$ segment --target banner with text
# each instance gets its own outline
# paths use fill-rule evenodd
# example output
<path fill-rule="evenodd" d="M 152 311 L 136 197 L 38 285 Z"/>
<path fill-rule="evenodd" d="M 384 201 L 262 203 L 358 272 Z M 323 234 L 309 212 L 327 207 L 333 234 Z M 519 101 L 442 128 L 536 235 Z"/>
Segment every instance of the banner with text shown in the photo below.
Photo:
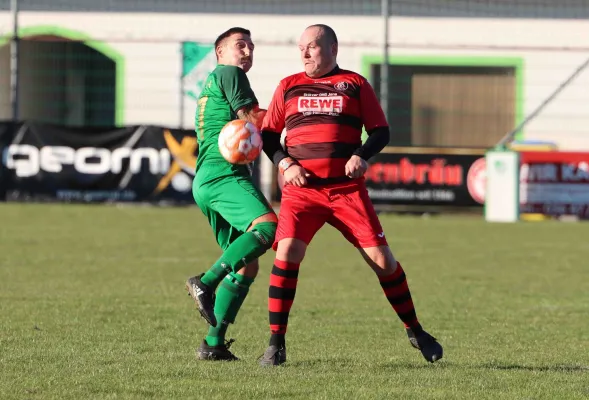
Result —
<path fill-rule="evenodd" d="M 376 205 L 444 206 L 461 207 L 482 207 L 484 200 L 485 172 L 484 150 L 456 149 L 446 149 L 394 148 L 396 150 L 388 149 L 372 158 L 366 176 L 366 183 L 372 202 Z"/>
<path fill-rule="evenodd" d="M 554 216 L 573 215 L 583 219 L 589 219 L 589 153 L 573 152 L 549 151 L 545 152 L 521 152 L 520 157 L 521 161 L 520 178 L 520 213 L 536 213 Z"/>
<path fill-rule="evenodd" d="M 193 131 L 169 129 L 155 126 L 137 126 L 105 130 L 86 128 L 75 129 L 35 123 L 0 124 L 5 129 L 11 128 L 10 139 L 1 144 L 4 199 L 18 201 L 108 202 L 156 202 L 193 203 L 191 187 L 196 163 L 197 145 Z M 4 131 L 4 139 L 9 135 Z"/>

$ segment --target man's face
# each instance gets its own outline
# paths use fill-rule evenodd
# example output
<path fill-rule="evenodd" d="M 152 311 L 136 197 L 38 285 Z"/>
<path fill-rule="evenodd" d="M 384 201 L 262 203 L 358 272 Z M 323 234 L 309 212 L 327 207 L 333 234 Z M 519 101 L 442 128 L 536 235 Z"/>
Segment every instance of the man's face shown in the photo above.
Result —
<path fill-rule="evenodd" d="M 225 39 L 221 45 L 216 49 L 220 64 L 231 65 L 242 68 L 246 73 L 250 70 L 253 64 L 253 59 L 254 45 L 249 35 L 240 33 L 236 33 Z"/>
<path fill-rule="evenodd" d="M 305 30 L 302 35 L 299 42 L 299 49 L 306 74 L 311 77 L 318 77 L 324 75 L 332 70 L 335 66 L 335 59 L 337 52 L 337 46 L 335 43 L 331 44 L 327 42 L 323 34 L 323 30 L 317 27 L 313 27 Z"/>

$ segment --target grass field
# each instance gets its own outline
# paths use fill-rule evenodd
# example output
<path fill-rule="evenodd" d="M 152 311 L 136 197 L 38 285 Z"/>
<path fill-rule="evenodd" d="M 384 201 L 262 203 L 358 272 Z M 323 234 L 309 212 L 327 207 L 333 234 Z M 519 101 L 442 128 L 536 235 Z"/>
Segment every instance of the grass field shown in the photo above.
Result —
<path fill-rule="evenodd" d="M 140 207 L 81 206 L 0 204 L 0 399 L 178 398 L 222 399 L 589 399 L 589 225 L 548 222 L 493 226 L 476 217 L 452 217 L 426 218 L 381 216 L 392 247 L 405 268 L 421 322 L 445 347 L 445 359 L 431 366 L 408 343 L 401 325 L 389 306 L 373 274 L 334 229 L 326 226 L 313 241 L 299 277 L 299 286 L 289 328 L 287 365 L 279 368 L 261 369 L 256 361 L 267 345 L 267 284 L 274 253 L 263 256 L 261 273 L 229 336 L 237 339 L 232 348 L 242 361 L 234 363 L 197 362 L 194 352 L 207 330 L 183 288 L 185 279 L 209 266 L 219 254 L 204 218 L 195 208 L 171 209 Z"/>

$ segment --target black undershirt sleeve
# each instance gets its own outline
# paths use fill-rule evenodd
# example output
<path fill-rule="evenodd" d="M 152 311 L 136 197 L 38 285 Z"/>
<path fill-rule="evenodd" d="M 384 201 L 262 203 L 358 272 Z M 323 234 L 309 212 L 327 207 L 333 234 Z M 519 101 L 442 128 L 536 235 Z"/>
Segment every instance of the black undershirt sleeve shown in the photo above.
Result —
<path fill-rule="evenodd" d="M 390 137 L 389 128 L 385 126 L 386 127 L 378 127 L 368 132 L 368 137 L 364 144 L 353 153 L 353 154 L 358 156 L 367 161 L 372 157 L 377 154 L 389 143 Z"/>
<path fill-rule="evenodd" d="M 270 159 L 276 166 L 283 159 L 289 156 L 287 152 L 282 148 L 280 141 L 281 134 L 271 131 L 263 130 L 262 133 L 263 146 L 263 150 Z"/>

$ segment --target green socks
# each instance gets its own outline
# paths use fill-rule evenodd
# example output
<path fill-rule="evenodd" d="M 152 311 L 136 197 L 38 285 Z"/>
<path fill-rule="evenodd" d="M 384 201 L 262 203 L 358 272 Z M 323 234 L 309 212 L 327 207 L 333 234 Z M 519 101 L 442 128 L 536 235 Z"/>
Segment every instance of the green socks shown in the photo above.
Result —
<path fill-rule="evenodd" d="M 214 311 L 217 322 L 217 327 L 209 327 L 209 332 L 205 339 L 209 346 L 216 346 L 224 344 L 225 336 L 229 324 L 233 323 L 246 297 L 254 279 L 237 274 L 239 270 L 265 253 L 273 244 L 277 226 L 276 222 L 262 222 L 255 225 L 251 231 L 243 233 L 228 246 L 222 255 L 215 263 L 201 278 L 201 282 L 216 291 Z"/>
<path fill-rule="evenodd" d="M 226 275 L 231 272 L 237 273 L 242 268 L 249 263 L 262 255 L 272 246 L 276 229 L 276 223 L 272 222 L 259 223 L 250 231 L 244 233 L 231 243 L 216 262 L 201 278 L 202 283 L 212 288 L 216 288 Z"/>
<path fill-rule="evenodd" d="M 201 282 L 208 286 L 212 288 L 216 288 L 219 284 L 230 271 L 224 268 L 224 265 L 222 264 L 222 260 L 218 260 L 208 271 L 207 270 L 201 278 Z"/>
<path fill-rule="evenodd" d="M 250 287 L 254 281 L 254 279 L 238 274 L 232 273 L 222 280 L 217 291 L 214 310 L 216 318 L 218 322 L 216 327 L 210 326 L 208 334 L 205 339 L 209 346 L 216 346 L 224 344 L 225 336 L 229 323 L 234 323 L 236 316 L 244 301 L 248 293 Z"/>

